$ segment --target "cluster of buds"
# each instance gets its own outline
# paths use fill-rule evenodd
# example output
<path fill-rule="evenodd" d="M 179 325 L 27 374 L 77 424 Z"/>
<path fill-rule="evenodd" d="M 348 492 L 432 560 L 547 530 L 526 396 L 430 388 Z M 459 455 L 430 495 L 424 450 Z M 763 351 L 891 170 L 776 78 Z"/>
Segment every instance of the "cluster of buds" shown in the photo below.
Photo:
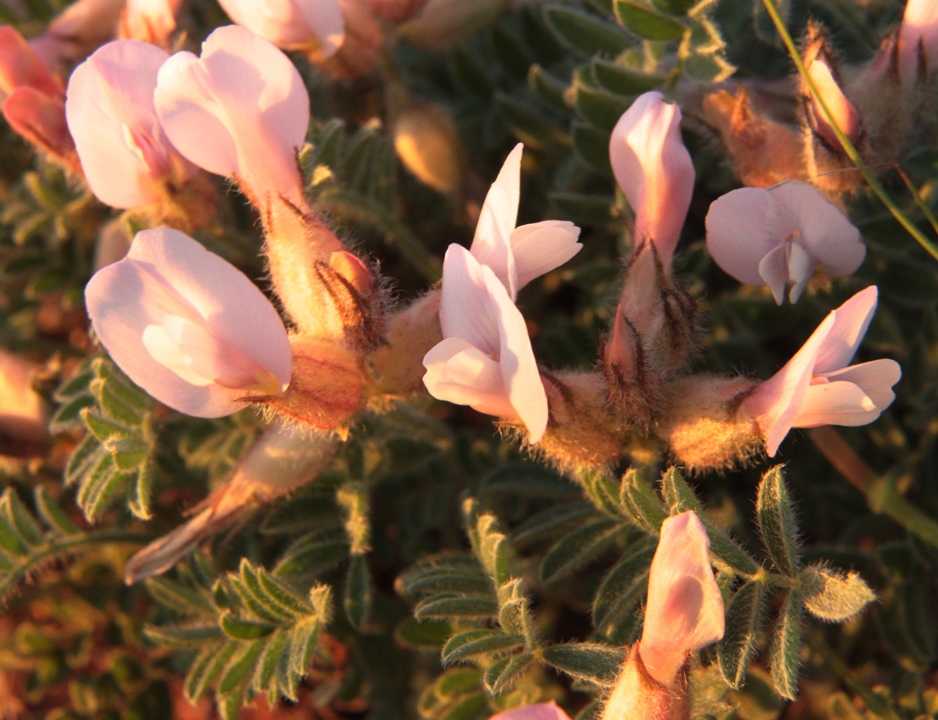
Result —
<path fill-rule="evenodd" d="M 934 93 L 934 72 L 938 67 L 938 7 L 930 0 L 908 0 L 901 26 L 884 40 L 877 54 L 864 67 L 840 67 L 828 32 L 817 22 L 809 22 L 801 48 L 807 78 L 799 76 L 796 81 L 800 129 L 772 117 L 773 89 L 767 86 L 737 87 L 732 91 L 722 88 L 709 91 L 703 98 L 703 118 L 720 134 L 739 178 L 746 186 L 767 187 L 789 179 L 808 180 L 838 203 L 858 189 L 861 179 L 840 138 L 846 139 L 866 165 L 889 165 L 900 161 L 915 144 L 923 128 L 934 127 L 931 100 Z M 780 117 L 791 109 L 790 104 L 773 115 Z"/>

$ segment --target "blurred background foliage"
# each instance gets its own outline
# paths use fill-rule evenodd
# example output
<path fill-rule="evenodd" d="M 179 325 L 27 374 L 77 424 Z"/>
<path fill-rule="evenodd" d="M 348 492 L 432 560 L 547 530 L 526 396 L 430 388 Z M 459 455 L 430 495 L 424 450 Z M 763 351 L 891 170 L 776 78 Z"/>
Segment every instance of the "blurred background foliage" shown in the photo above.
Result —
<path fill-rule="evenodd" d="M 828 311 L 869 283 L 880 287 L 880 306 L 859 358 L 894 357 L 904 369 L 895 404 L 871 427 L 837 429 L 837 450 L 812 431 L 795 433 L 783 446 L 784 471 L 766 462 L 691 478 L 656 463 L 613 476 L 562 477 L 497 436 L 489 417 L 420 397 L 357 423 L 330 472 L 210 543 L 166 575 L 129 588 L 121 580 L 128 553 L 177 526 L 183 513 L 225 480 L 263 425 L 250 411 L 217 422 L 183 417 L 156 405 L 95 349 L 81 303 L 99 235 L 113 214 L 59 169 L 35 157 L 5 124 L 0 131 L 0 344 L 43 365 L 37 388 L 55 409 L 49 452 L 31 459 L 4 458 L 0 524 L 0 717 L 95 718 L 237 717 L 242 704 L 257 698 L 241 717 L 485 719 L 500 708 L 554 698 L 575 718 L 593 718 L 627 645 L 637 638 L 657 523 L 670 512 L 701 507 L 715 539 L 712 548 L 729 613 L 727 639 L 705 653 L 693 676 L 697 717 L 927 718 L 938 714 L 936 679 L 938 528 L 938 266 L 863 188 L 848 205 L 869 249 L 860 272 L 841 281 L 817 281 L 798 305 L 777 307 L 766 290 L 741 287 L 712 264 L 704 248 L 703 219 L 712 200 L 739 184 L 718 135 L 700 108 L 701 93 L 721 82 L 779 87 L 792 103 L 792 63 L 760 0 L 585 0 L 514 3 L 484 28 L 440 50 L 391 42 L 379 71 L 354 83 L 329 82 L 302 58 L 295 58 L 312 92 L 314 120 L 302 155 L 313 198 L 339 234 L 379 262 L 401 305 L 435 283 L 449 242 L 468 244 L 483 195 L 515 141 L 526 143 L 520 222 L 568 218 L 583 228 L 584 249 L 571 263 L 534 283 L 520 296 L 539 360 L 553 368 L 591 367 L 612 316 L 622 260 L 629 248 L 626 204 L 611 178 L 607 147 L 612 125 L 640 92 L 657 88 L 679 99 L 699 179 L 677 259 L 677 271 L 703 305 L 704 328 L 693 369 L 768 377 L 786 361 Z M 796 38 L 810 17 L 823 22 L 845 67 L 870 60 L 884 34 L 902 18 L 900 0 L 785 0 L 779 9 Z M 448 119 L 423 131 L 457 133 L 442 192 L 413 175 L 395 149 L 403 114 L 429 105 Z M 216 222 L 197 236 L 264 284 L 256 222 L 240 195 L 224 191 Z M 928 141 L 894 162 L 908 173 L 926 207 L 938 212 L 938 140 L 931 125 Z M 3 0 L 0 19 L 35 35 L 64 3 L 28 0 L 23 11 Z M 183 21 L 193 44 L 226 18 L 210 0 L 192 0 Z M 893 198 L 925 231 L 930 231 L 893 167 L 876 170 Z M 860 592 L 849 582 L 857 571 L 879 598 L 854 617 Z M 830 463 L 831 453 L 858 461 L 866 475 L 848 478 Z M 117 221 L 132 230 L 140 220 L 125 215 Z"/>

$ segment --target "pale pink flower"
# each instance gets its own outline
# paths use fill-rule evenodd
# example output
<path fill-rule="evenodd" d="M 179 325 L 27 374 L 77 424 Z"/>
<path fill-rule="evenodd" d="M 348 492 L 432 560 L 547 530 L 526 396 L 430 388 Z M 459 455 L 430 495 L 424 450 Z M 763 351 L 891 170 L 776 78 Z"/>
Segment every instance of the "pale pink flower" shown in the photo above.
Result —
<path fill-rule="evenodd" d="M 642 637 L 639 644 L 639 653 L 649 674 L 665 687 L 673 685 L 688 656 L 721 639 L 724 633 L 724 608 L 720 590 L 715 580 L 708 555 L 709 540 L 705 527 L 694 512 L 688 511 L 663 521 L 658 545 L 649 573 L 647 601 Z"/>
<path fill-rule="evenodd" d="M 523 146 L 520 142 L 509 155 L 487 195 L 483 205 L 470 251 L 479 262 L 490 267 L 503 284 L 512 299 L 516 298 L 518 290 L 533 279 L 558 267 L 574 256 L 583 247 L 578 241 L 580 229 L 568 221 L 549 220 L 516 227 L 520 196 L 520 174 Z"/>
<path fill-rule="evenodd" d="M 695 173 L 690 155 L 682 141 L 680 131 L 681 112 L 677 105 L 666 102 L 661 92 L 649 92 L 640 96 L 622 116 L 614 128 L 610 140 L 610 159 L 615 178 L 635 213 L 634 239 L 636 245 L 643 240 L 651 240 L 666 267 L 670 267 L 670 262 L 688 211 L 694 184 Z"/>
<path fill-rule="evenodd" d="M 159 72 L 154 101 L 160 122 L 175 147 L 191 162 L 215 174 L 237 178 L 253 202 L 264 208 L 267 194 L 281 194 L 298 207 L 304 204 L 303 179 L 296 161 L 296 150 L 303 144 L 309 120 L 309 98 L 298 71 L 284 54 L 266 40 L 239 26 L 225 26 L 214 31 L 203 44 L 201 58 L 184 51 L 169 58 Z"/>
<path fill-rule="evenodd" d="M 158 400 L 180 412 L 200 417 L 220 417 L 240 410 L 255 396 L 279 395 L 286 390 L 291 378 L 291 350 L 286 330 L 274 306 L 249 279 L 237 269 L 181 232 L 164 227 L 138 233 L 126 258 L 98 271 L 85 288 L 86 306 L 97 335 L 114 360 L 131 379 Z"/>
<path fill-rule="evenodd" d="M 920 57 L 924 64 L 924 68 L 928 73 L 938 68 L 938 3 L 933 0 L 908 0 L 899 33 L 899 57 L 901 74 L 906 82 L 914 82 L 918 78 Z"/>
<path fill-rule="evenodd" d="M 196 169 L 177 152 L 159 123 L 153 101 L 158 72 L 169 55 L 159 47 L 136 40 L 119 40 L 104 45 L 74 71 L 69 81 L 66 104 L 66 116 L 87 181 L 93 193 L 104 203 L 117 208 L 132 208 L 159 201 L 165 197 L 167 182 L 183 183 Z"/>
<path fill-rule="evenodd" d="M 808 428 L 826 425 L 860 426 L 874 421 L 894 399 L 892 388 L 901 378 L 901 369 L 896 361 L 885 359 L 849 366 L 875 312 L 878 292 L 874 285 L 860 292 L 829 314 L 804 345 L 780 371 L 759 386 L 741 405 L 740 412 L 755 419 L 765 440 L 767 454 L 774 456 L 781 442 L 790 430 L 797 427 Z"/>
<path fill-rule="evenodd" d="M 523 317 L 514 303 L 518 290 L 534 278 L 559 266 L 583 247 L 577 242 L 579 228 L 568 222 L 550 221 L 515 227 L 520 196 L 520 168 L 523 146 L 519 144 L 513 149 L 487 194 L 470 251 L 455 244 L 449 247 L 444 262 L 440 323 L 444 340 L 428 352 L 423 361 L 427 371 L 423 380 L 431 395 L 439 399 L 470 406 L 483 413 L 521 420 L 527 426 L 532 444 L 541 440 L 547 424 L 547 400 Z"/>
<path fill-rule="evenodd" d="M 837 277 L 851 274 L 861 265 L 866 252 L 858 230 L 843 213 L 810 184 L 791 179 L 768 188 L 743 188 L 732 191 L 713 202 L 706 219 L 708 249 L 715 262 L 726 272 L 741 282 L 769 286 L 777 303 L 782 305 L 786 287 L 791 287 L 790 300 L 796 303 L 817 267 L 822 264 L 830 274 Z"/>
<path fill-rule="evenodd" d="M 491 720 L 570 720 L 567 714 L 553 702 L 530 705 L 514 709 L 501 712 L 489 719 Z"/>
<path fill-rule="evenodd" d="M 255 0 L 220 0 L 220 4 L 234 22 L 245 27 L 284 50 L 314 50 L 324 58 L 334 54 L 343 43 L 345 35 L 345 25 L 339 0 L 269 0 L 262 2 Z"/>
<path fill-rule="evenodd" d="M 548 416 L 546 392 L 540 378 L 524 319 L 503 284 L 489 266 L 482 265 L 465 247 L 454 244 L 448 248 L 444 261 L 440 322 L 443 338 L 423 359 L 427 371 L 424 382 L 430 394 L 439 399 L 470 406 L 483 413 L 521 420 L 528 429 L 531 443 L 537 443 L 545 432 Z"/>

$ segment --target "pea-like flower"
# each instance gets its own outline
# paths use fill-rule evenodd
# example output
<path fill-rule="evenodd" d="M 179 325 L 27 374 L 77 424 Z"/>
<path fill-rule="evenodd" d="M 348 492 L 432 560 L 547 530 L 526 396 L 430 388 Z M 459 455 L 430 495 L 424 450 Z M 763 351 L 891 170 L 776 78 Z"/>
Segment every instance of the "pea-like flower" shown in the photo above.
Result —
<path fill-rule="evenodd" d="M 810 185 L 793 179 L 767 188 L 743 188 L 732 191 L 713 202 L 706 219 L 708 249 L 715 262 L 726 272 L 742 282 L 769 286 L 778 305 L 782 304 L 786 287 L 791 287 L 789 295 L 791 302 L 797 301 L 816 268 L 822 264 L 832 276 L 843 276 L 854 272 L 865 258 L 865 249 L 858 230 L 841 211 Z"/>
<path fill-rule="evenodd" d="M 663 686 L 672 686 L 688 656 L 721 639 L 724 633 L 724 607 L 708 556 L 709 540 L 705 527 L 694 512 L 688 511 L 666 519 L 662 524 L 658 546 L 650 568 L 646 609 L 642 637 L 639 644 L 639 653 L 649 674 Z"/>
<path fill-rule="evenodd" d="M 622 116 L 614 128 L 610 140 L 610 159 L 615 178 L 635 213 L 634 237 L 636 245 L 645 239 L 653 242 L 658 254 L 668 268 L 690 205 L 695 176 L 692 160 L 681 138 L 680 130 L 681 112 L 677 105 L 666 102 L 661 92 L 649 92 L 640 96 Z"/>
<path fill-rule="evenodd" d="M 694 512 L 687 511 L 668 518 L 662 523 L 658 546 L 650 567 L 645 618 L 641 639 L 630 651 L 604 709 L 602 720 L 654 720 L 688 717 L 687 685 L 682 672 L 689 656 L 723 637 L 725 628 L 723 600 L 709 560 L 709 539 L 704 525 Z"/>
<path fill-rule="evenodd" d="M 470 406 L 483 413 L 520 420 L 527 426 L 532 444 L 538 442 L 545 433 L 548 417 L 546 392 L 540 378 L 524 319 L 514 302 L 518 289 L 535 277 L 557 267 L 579 251 L 579 229 L 569 222 L 547 221 L 515 228 L 520 194 L 520 166 L 523 147 L 519 144 L 510 154 L 486 198 L 470 251 L 454 243 L 447 251 L 444 262 L 440 318 L 443 340 L 429 351 L 422 362 L 428 371 L 423 380 L 431 395 L 439 399 Z"/>
<path fill-rule="evenodd" d="M 858 293 L 828 315 L 804 345 L 778 373 L 758 386 L 740 407 L 741 414 L 754 418 L 765 441 L 767 454 L 774 457 L 781 442 L 792 428 L 808 428 L 826 425 L 860 426 L 875 421 L 895 397 L 892 388 L 901 378 L 901 368 L 894 360 L 882 359 L 851 366 L 850 362 L 868 328 L 876 308 L 878 291 L 874 285 Z"/>
<path fill-rule="evenodd" d="M 309 120 L 309 98 L 298 71 L 283 53 L 266 40 L 241 27 L 225 26 L 214 31 L 203 44 L 201 58 L 185 51 L 175 54 L 166 61 L 159 72 L 154 100 L 160 123 L 176 148 L 195 165 L 215 174 L 237 178 L 243 190 L 257 206 L 263 208 L 268 194 L 282 195 L 297 206 L 304 206 L 303 180 L 296 161 L 296 151 L 303 144 Z"/>
<path fill-rule="evenodd" d="M 156 46 L 136 40 L 119 40 L 104 45 L 74 71 L 69 81 L 65 111 L 87 181 L 92 191 L 102 202 L 117 208 L 134 208 L 167 199 L 167 184 L 181 185 L 196 168 L 179 154 L 160 125 L 153 100 L 159 70 L 170 55 Z"/>
<path fill-rule="evenodd" d="M 274 306 L 243 273 L 181 232 L 165 228 L 138 232 L 125 259 L 99 270 L 87 285 L 85 295 L 88 312 L 98 337 L 113 359 L 132 380 L 158 400 L 180 412 L 200 417 L 218 417 L 237 412 L 254 399 L 282 394 L 290 383 L 292 359 L 288 334 Z"/>

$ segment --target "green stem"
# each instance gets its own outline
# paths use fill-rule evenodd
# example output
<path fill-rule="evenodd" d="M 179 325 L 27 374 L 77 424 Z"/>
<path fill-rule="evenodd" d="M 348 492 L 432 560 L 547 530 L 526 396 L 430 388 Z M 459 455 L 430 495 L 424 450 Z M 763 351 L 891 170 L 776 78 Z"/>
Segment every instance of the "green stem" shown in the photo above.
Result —
<path fill-rule="evenodd" d="M 801 56 L 777 9 L 773 0 L 762 0 L 762 1 L 800 74 L 808 86 L 813 96 L 818 102 L 826 119 L 833 129 L 846 154 L 876 195 L 900 224 L 934 259 L 938 261 L 938 246 L 926 237 L 899 208 L 867 167 L 856 149 L 840 128 L 825 100 L 818 90 L 808 73 Z"/>
<path fill-rule="evenodd" d="M 903 497 L 897 490 L 892 476 L 877 476 L 837 431 L 828 426 L 809 429 L 808 435 L 815 446 L 849 483 L 865 496 L 870 509 L 895 521 L 909 532 L 930 545 L 938 548 L 938 523 Z"/>

